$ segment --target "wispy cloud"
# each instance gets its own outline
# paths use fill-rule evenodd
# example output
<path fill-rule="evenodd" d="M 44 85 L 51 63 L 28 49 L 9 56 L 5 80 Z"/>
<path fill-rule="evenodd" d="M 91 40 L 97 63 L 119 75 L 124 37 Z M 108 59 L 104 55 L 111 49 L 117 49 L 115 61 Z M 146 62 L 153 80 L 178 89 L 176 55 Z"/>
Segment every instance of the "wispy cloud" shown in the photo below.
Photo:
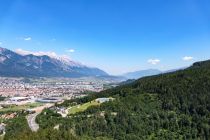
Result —
<path fill-rule="evenodd" d="M 1 45 L 4 43 L 0 42 L 0 46 Z"/>
<path fill-rule="evenodd" d="M 194 59 L 192 56 L 186 56 L 181 59 L 184 61 L 190 61 Z"/>
<path fill-rule="evenodd" d="M 24 41 L 29 41 L 33 39 L 31 37 L 27 37 L 22 39 L 26 40 Z"/>
<path fill-rule="evenodd" d="M 147 62 L 150 64 L 155 65 L 161 62 L 160 61 L 159 59 L 149 59 Z"/>
<path fill-rule="evenodd" d="M 65 51 L 72 53 L 76 51 L 73 49 L 69 49 Z"/>
<path fill-rule="evenodd" d="M 70 61 L 72 59 L 67 55 L 59 55 L 56 53 L 52 51 L 45 51 L 47 52 L 43 51 L 36 51 L 38 52 L 24 50 L 20 48 L 18 49 L 16 49 L 15 52 L 19 54 L 25 56 L 23 55 L 27 55 L 31 54 L 37 56 L 41 56 L 46 55 L 50 57 L 58 59 L 62 59 L 66 61 Z"/>
<path fill-rule="evenodd" d="M 60 56 L 55 53 L 56 52 L 49 51 L 45 52 L 41 51 L 36 52 L 24 50 L 19 48 L 20 49 L 16 49 L 15 52 L 22 55 L 27 55 L 32 54 L 37 56 L 41 56 L 45 55 L 56 58 L 57 57 L 58 57 Z"/>

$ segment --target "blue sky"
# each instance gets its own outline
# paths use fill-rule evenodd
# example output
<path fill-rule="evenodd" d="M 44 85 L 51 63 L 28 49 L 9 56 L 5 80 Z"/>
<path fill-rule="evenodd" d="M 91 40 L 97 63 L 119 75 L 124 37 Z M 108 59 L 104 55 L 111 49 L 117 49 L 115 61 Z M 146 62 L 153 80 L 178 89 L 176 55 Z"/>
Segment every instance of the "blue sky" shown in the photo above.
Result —
<path fill-rule="evenodd" d="M 58 55 L 67 55 L 72 59 L 83 63 L 87 65 L 101 68 L 111 74 L 119 74 L 130 71 L 152 68 L 156 68 L 162 70 L 167 70 L 187 66 L 191 64 L 195 61 L 210 59 L 210 0 L 0 0 L 0 46 L 14 50 L 18 49 L 36 52 L 38 51 L 47 52 L 54 52 Z"/>

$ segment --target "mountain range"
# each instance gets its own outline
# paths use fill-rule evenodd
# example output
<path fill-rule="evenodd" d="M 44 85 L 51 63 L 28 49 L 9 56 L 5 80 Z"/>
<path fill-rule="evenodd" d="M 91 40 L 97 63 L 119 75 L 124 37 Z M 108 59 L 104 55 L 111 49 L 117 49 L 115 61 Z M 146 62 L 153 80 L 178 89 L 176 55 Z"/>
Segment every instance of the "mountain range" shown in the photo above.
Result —
<path fill-rule="evenodd" d="M 96 77 L 103 78 L 111 80 L 122 81 L 129 79 L 137 79 L 142 77 L 156 75 L 162 73 L 166 73 L 168 72 L 163 72 L 157 69 L 150 69 L 137 71 L 133 72 L 129 72 L 119 76 L 112 76 L 108 74 L 104 71 L 98 68 L 89 67 L 78 62 L 73 61 L 71 60 L 67 57 L 63 57 L 48 55 L 40 55 L 32 53 L 24 54 L 25 53 L 15 52 L 5 48 L 0 47 L 0 76 L 13 77 L 67 77 L 71 78 L 82 77 Z"/>
<path fill-rule="evenodd" d="M 73 61 L 67 58 L 55 58 L 47 55 L 37 56 L 39 55 L 29 54 L 25 55 L 17 53 L 13 51 L 3 48 L 0 47 L 0 76 L 17 77 L 22 77 L 20 76 L 27 77 L 74 77 L 95 76 L 108 76 L 108 74 L 102 70 L 101 69 L 89 67 Z"/>
<path fill-rule="evenodd" d="M 122 76 L 128 79 L 137 79 L 142 77 L 156 75 L 161 73 L 163 72 L 157 69 L 146 69 L 148 70 L 143 70 L 131 72 L 123 74 Z"/>

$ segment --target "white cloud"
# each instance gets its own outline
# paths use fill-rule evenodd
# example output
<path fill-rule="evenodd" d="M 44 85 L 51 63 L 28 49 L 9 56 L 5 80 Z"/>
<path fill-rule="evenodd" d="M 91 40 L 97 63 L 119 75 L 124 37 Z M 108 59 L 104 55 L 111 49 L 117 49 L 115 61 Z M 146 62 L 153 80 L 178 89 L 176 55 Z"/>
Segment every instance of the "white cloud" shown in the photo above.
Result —
<path fill-rule="evenodd" d="M 0 42 L 0 46 L 1 45 L 4 43 Z"/>
<path fill-rule="evenodd" d="M 29 41 L 33 39 L 31 37 L 27 37 L 22 39 L 26 40 L 24 41 Z"/>
<path fill-rule="evenodd" d="M 66 51 L 72 53 L 76 51 L 73 49 L 68 49 L 70 50 L 66 50 Z"/>
<path fill-rule="evenodd" d="M 84 65 L 78 62 L 72 61 L 70 57 L 67 55 L 59 55 L 54 52 L 50 51 L 45 52 L 41 51 L 36 52 L 24 50 L 19 48 L 20 49 L 16 49 L 15 52 L 19 54 L 24 56 L 25 55 L 33 54 L 33 55 L 37 56 L 41 56 L 46 55 L 52 58 L 58 59 L 59 60 L 63 62 L 64 63 L 69 64 L 67 65 L 78 66 L 82 66 Z"/>
<path fill-rule="evenodd" d="M 181 59 L 184 61 L 190 61 L 194 59 L 192 56 L 186 56 Z"/>
<path fill-rule="evenodd" d="M 20 49 L 16 49 L 15 52 L 19 54 L 24 55 L 32 54 L 32 52 Z"/>
<path fill-rule="evenodd" d="M 21 55 L 27 55 L 32 54 L 37 56 L 41 56 L 45 55 L 55 58 L 59 57 L 59 55 L 58 55 L 54 52 L 50 51 L 44 52 L 42 51 L 34 52 L 21 49 L 16 49 L 15 52 Z"/>
<path fill-rule="evenodd" d="M 160 61 L 159 59 L 149 59 L 147 62 L 153 65 L 155 65 L 161 62 Z"/>

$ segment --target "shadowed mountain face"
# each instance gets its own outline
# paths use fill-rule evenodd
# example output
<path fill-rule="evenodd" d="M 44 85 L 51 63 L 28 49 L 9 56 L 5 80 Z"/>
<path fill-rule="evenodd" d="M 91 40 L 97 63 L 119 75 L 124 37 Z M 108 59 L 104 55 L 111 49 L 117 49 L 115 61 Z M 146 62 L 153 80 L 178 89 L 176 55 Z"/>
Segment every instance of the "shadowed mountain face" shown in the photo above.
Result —
<path fill-rule="evenodd" d="M 60 59 L 53 58 L 46 55 L 40 56 L 36 56 L 31 54 L 29 55 L 21 55 L 9 50 L 4 48 L 0 48 L 0 76 L 19 77 L 19 76 L 28 77 L 73 77 L 94 76 L 105 76 L 109 75 L 105 72 L 97 68 L 91 68 L 81 64 L 74 62 L 70 60 L 66 61 L 63 61 Z"/>

